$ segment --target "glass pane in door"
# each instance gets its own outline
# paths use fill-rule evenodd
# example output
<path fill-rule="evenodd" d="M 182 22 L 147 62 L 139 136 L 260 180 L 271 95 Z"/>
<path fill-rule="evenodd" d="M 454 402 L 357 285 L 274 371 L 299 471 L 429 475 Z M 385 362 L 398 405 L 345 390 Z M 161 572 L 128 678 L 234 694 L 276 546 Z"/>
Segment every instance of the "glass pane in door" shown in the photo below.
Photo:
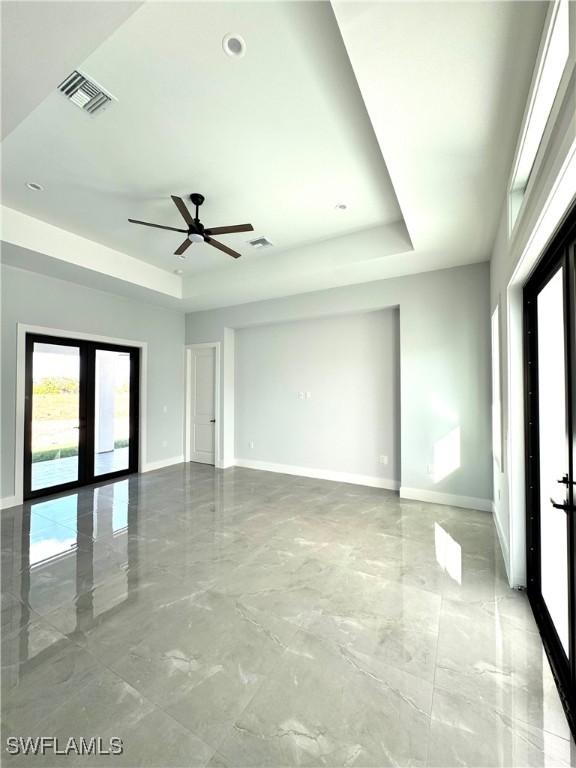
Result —
<path fill-rule="evenodd" d="M 80 382 L 80 348 L 74 346 L 34 342 L 32 360 L 31 487 L 32 491 L 78 481 Z"/>
<path fill-rule="evenodd" d="M 564 510 L 553 507 L 551 497 L 560 503 L 565 500 L 566 486 L 557 482 L 568 473 L 565 350 L 563 282 L 563 269 L 560 268 L 537 296 L 538 356 L 540 512 L 541 560 L 541 592 L 565 652 L 569 654 L 568 540 L 567 516 Z"/>
<path fill-rule="evenodd" d="M 94 465 L 94 475 L 97 476 L 128 469 L 129 465 L 130 417 L 130 354 L 126 352 L 103 350 L 96 350 L 95 372 L 96 378 L 95 384 Z"/>

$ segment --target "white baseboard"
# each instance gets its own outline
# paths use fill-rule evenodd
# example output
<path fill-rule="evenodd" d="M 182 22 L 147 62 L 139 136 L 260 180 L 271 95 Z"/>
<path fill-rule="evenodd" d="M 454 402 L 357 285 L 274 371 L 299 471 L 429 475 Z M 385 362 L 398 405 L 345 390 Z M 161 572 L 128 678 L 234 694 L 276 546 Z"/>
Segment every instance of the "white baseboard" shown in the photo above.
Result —
<path fill-rule="evenodd" d="M 400 489 L 400 497 L 407 499 L 478 510 L 490 512 L 492 509 L 492 501 L 489 499 L 464 496 L 422 489 L 408 488 L 403 485 Z"/>
<path fill-rule="evenodd" d="M 379 488 L 397 491 L 400 486 L 399 482 L 378 477 L 323 469 L 319 469 L 246 459 L 236 459 L 235 466 L 252 469 L 325 480 Z"/>
<path fill-rule="evenodd" d="M 184 455 L 173 457 L 154 462 L 149 462 L 143 465 L 140 471 L 144 473 L 161 469 L 178 464 L 183 463 L 184 461 Z"/>
<path fill-rule="evenodd" d="M 12 507 L 17 506 L 23 503 L 22 498 L 18 498 L 17 496 L 12 496 L 8 497 L 0 498 L 0 510 L 8 509 Z"/>
<path fill-rule="evenodd" d="M 236 466 L 236 462 L 233 458 L 232 460 L 228 459 L 223 459 L 221 460 L 216 460 L 215 465 L 216 468 L 221 469 L 225 469 Z"/>

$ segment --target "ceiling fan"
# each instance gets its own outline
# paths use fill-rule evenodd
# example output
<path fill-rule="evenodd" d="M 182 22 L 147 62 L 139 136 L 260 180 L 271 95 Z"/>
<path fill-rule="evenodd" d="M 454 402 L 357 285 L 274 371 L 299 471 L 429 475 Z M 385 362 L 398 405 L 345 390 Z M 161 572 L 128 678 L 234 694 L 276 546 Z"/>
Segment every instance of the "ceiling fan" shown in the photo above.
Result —
<path fill-rule="evenodd" d="M 174 195 L 170 196 L 187 224 L 187 229 L 176 228 L 132 219 L 128 219 L 129 222 L 162 229 L 186 233 L 187 237 L 176 250 L 173 254 L 181 256 L 191 244 L 197 242 L 205 242 L 235 258 L 239 258 L 241 254 L 213 238 L 212 235 L 225 234 L 231 233 L 253 231 L 253 225 L 247 224 L 205 228 L 199 219 L 199 208 L 205 200 L 204 196 L 198 193 L 191 193 L 190 199 L 195 208 L 195 214 L 194 219 L 183 199 Z"/>

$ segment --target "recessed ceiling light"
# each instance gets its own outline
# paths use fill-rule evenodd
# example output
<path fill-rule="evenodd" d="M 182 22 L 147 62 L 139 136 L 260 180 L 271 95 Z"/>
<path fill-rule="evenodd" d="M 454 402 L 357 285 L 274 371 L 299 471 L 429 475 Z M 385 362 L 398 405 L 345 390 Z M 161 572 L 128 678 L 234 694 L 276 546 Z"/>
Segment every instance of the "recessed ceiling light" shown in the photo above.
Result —
<path fill-rule="evenodd" d="M 240 57 L 244 56 L 246 50 L 246 46 L 245 42 L 241 36 L 237 34 L 229 33 L 223 38 L 222 45 L 224 51 L 228 56 L 235 57 Z"/>
<path fill-rule="evenodd" d="M 174 272 L 174 274 L 179 275 L 181 275 L 185 272 L 181 269 L 175 269 Z"/>
<path fill-rule="evenodd" d="M 30 182 L 26 183 L 27 188 L 34 191 L 44 191 L 44 187 L 40 184 L 35 182 Z"/>
<path fill-rule="evenodd" d="M 335 205 L 335 209 L 338 210 L 343 211 L 347 209 L 347 204 L 341 203 Z"/>

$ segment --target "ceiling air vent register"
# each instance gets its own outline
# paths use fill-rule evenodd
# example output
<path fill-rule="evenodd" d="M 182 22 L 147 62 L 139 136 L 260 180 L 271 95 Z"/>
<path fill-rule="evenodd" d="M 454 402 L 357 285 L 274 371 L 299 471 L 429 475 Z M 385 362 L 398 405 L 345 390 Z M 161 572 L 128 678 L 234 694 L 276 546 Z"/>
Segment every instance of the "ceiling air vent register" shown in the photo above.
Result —
<path fill-rule="evenodd" d="M 62 93 L 74 104 L 86 112 L 93 115 L 105 109 L 114 98 L 106 92 L 96 83 L 88 78 L 80 72 L 75 70 L 58 86 L 58 90 Z"/>
<path fill-rule="evenodd" d="M 273 245 L 271 241 L 270 241 L 265 237 L 259 237 L 248 241 L 251 246 L 255 248 L 262 248 L 269 247 Z"/>

